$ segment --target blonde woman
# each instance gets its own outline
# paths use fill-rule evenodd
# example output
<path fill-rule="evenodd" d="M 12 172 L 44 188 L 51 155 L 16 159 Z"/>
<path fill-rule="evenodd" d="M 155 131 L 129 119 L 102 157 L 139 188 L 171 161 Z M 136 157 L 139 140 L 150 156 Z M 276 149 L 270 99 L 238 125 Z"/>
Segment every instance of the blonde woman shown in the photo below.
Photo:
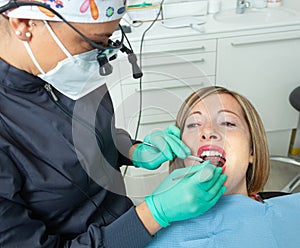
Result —
<path fill-rule="evenodd" d="M 262 191 L 265 184 L 268 178 L 270 168 L 269 155 L 265 131 L 261 120 L 257 112 L 251 103 L 246 98 L 239 94 L 220 87 L 208 87 L 198 90 L 189 96 L 179 110 L 177 117 L 176 124 L 182 132 L 182 140 L 191 148 L 193 155 L 200 155 L 197 149 L 202 145 L 218 146 L 227 153 L 226 154 L 224 165 L 228 165 L 225 170 L 226 174 L 236 173 L 235 169 L 232 165 L 237 163 L 238 168 L 242 169 L 242 182 L 240 185 L 241 192 L 237 192 L 228 187 L 225 194 L 242 193 L 251 197 L 255 197 L 258 192 Z M 192 165 L 192 160 L 185 160 L 175 159 L 171 165 L 170 169 Z M 223 159 L 221 155 L 215 157 L 211 156 L 209 161 L 216 164 Z M 245 155 L 242 162 L 240 156 L 242 147 Z M 229 185 L 231 180 L 229 176 L 225 185 Z M 237 150 L 238 152 L 237 156 L 233 157 Z M 232 139 L 240 141 L 234 143 Z M 208 155 L 203 159 L 208 159 Z"/>
<path fill-rule="evenodd" d="M 268 150 L 265 132 L 261 119 L 253 106 L 246 98 L 239 94 L 222 87 L 207 87 L 196 91 L 186 99 L 179 111 L 176 122 L 182 134 L 181 139 L 190 148 L 193 155 L 209 161 L 217 167 L 222 167 L 223 172 L 228 176 L 224 185 L 226 189 L 223 197 L 206 213 L 199 217 L 186 221 L 175 223 L 170 227 L 156 235 L 156 240 L 148 247 L 226 247 L 230 248 L 237 247 L 299 247 L 300 243 L 297 228 L 300 218 L 299 204 L 300 200 L 300 194 L 291 195 L 274 198 L 263 201 L 257 194 L 262 191 L 268 178 L 270 167 Z M 176 159 L 171 162 L 170 171 L 182 167 L 194 166 L 196 163 L 188 159 L 182 160 Z"/>

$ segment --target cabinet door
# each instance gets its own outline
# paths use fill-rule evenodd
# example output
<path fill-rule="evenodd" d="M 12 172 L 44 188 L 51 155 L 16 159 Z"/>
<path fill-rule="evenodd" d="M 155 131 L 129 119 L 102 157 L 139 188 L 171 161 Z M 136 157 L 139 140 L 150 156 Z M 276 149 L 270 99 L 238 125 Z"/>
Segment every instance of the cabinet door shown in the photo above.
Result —
<path fill-rule="evenodd" d="M 140 93 L 142 94 L 142 107 L 141 105 L 142 113 L 140 127 L 139 138 L 143 138 L 147 134 L 152 131 L 159 129 L 163 129 L 170 124 L 174 124 L 177 113 L 184 100 L 193 92 L 203 87 L 210 85 L 214 85 L 215 77 L 211 76 L 212 77 L 194 78 L 190 78 L 186 80 L 171 79 L 162 81 L 145 83 L 143 86 L 142 93 L 139 89 L 139 85 L 135 84 L 122 85 L 123 101 L 124 112 L 126 129 L 133 133 L 137 125 L 137 117 L 139 113 Z"/>
<path fill-rule="evenodd" d="M 247 97 L 254 105 L 258 111 L 262 119 L 267 132 L 270 154 L 287 155 L 290 141 L 291 130 L 296 127 L 299 114 L 289 103 L 289 95 L 292 90 L 300 84 L 300 72 L 299 68 L 300 60 L 300 31 L 285 32 L 220 39 L 218 43 L 217 60 L 216 84 L 222 85 L 238 92 Z"/>
<path fill-rule="evenodd" d="M 215 74 L 216 40 L 205 40 L 199 41 L 179 42 L 179 43 L 161 40 L 163 41 L 149 41 L 145 42 L 142 57 L 138 54 L 137 55 L 138 60 L 142 59 L 142 69 L 144 74 L 143 79 L 144 83 L 156 81 L 158 82 L 166 80 L 170 78 L 178 78 L 179 80 L 189 78 L 210 76 Z M 134 83 L 130 75 L 131 71 L 128 67 L 129 65 L 124 61 L 119 68 L 123 84 L 127 84 Z"/>
<path fill-rule="evenodd" d="M 142 70 L 144 74 L 140 91 L 140 84 L 133 80 L 131 76 L 128 72 L 128 63 L 123 63 L 119 59 L 119 69 L 121 77 L 121 93 L 122 99 L 120 111 L 118 111 L 119 107 L 116 105 L 117 113 L 122 113 L 124 118 L 123 126 L 133 134 L 136 129 L 140 107 L 140 97 L 142 94 L 142 110 L 140 130 L 138 138 L 142 138 L 147 134 L 155 129 L 164 128 L 171 123 L 173 124 L 179 109 L 184 100 L 194 91 L 202 87 L 215 84 L 216 40 L 212 40 L 180 41 L 168 44 L 166 41 L 156 40 L 147 41 L 145 44 L 145 52 L 142 57 Z M 163 50 L 158 52 L 159 48 Z"/>
<path fill-rule="evenodd" d="M 225 86 L 246 96 L 256 107 L 262 118 L 267 131 L 275 131 L 292 129 L 296 127 L 298 114 L 289 103 L 289 94 L 296 86 L 300 85 L 300 31 L 285 32 L 229 38 L 220 39 L 218 42 L 217 55 L 217 63 L 216 84 Z"/>

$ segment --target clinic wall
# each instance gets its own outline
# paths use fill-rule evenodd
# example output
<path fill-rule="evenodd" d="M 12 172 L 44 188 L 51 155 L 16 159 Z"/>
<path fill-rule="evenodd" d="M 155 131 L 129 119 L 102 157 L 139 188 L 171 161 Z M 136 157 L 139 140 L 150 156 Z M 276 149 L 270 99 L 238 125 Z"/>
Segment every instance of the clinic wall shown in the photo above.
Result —
<path fill-rule="evenodd" d="M 298 11 L 300 11 L 300 1 L 298 0 L 281 0 L 283 1 L 283 5 L 288 8 Z"/>
<path fill-rule="evenodd" d="M 300 1 L 298 0 L 282 0 L 284 6 L 291 9 L 298 11 L 300 11 Z M 238 0 L 221 0 L 222 9 L 226 9 L 233 8 L 236 6 L 236 1 Z M 139 4 L 143 2 L 143 0 L 128 0 L 127 4 L 129 5 L 134 4 Z M 194 0 L 165 0 L 165 4 L 167 2 L 175 2 L 192 1 L 196 1 Z M 159 0 L 147 0 L 144 2 L 155 3 L 162 2 Z"/>

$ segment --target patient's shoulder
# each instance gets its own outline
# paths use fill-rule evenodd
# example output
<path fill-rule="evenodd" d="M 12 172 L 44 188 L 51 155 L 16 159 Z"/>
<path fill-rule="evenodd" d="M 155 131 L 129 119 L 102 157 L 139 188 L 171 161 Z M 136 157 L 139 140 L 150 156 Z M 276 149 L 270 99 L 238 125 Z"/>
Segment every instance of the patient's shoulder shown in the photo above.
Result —
<path fill-rule="evenodd" d="M 265 201 L 266 204 L 274 206 L 286 208 L 290 208 L 297 207 L 299 211 L 300 195 L 300 191 L 299 193 L 295 193 L 276 197 L 267 199 Z"/>

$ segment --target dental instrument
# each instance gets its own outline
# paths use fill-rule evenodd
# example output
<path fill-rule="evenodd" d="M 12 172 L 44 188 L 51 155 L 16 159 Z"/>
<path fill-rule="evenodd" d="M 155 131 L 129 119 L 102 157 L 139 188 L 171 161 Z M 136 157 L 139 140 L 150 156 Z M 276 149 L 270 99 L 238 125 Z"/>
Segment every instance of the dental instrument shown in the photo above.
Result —
<path fill-rule="evenodd" d="M 195 172 L 190 172 L 192 173 L 188 173 L 177 177 L 172 178 L 173 181 L 181 179 L 192 176 L 197 173 Z"/>
<path fill-rule="evenodd" d="M 201 183 L 202 182 L 208 181 L 212 174 L 212 171 L 209 170 L 211 169 L 207 169 L 203 174 L 200 179 Z M 182 175 L 172 178 L 173 181 L 181 179 L 192 176 L 198 172 L 199 171 L 194 171 L 196 172 L 193 172 Z M 205 161 L 204 159 L 196 156 L 190 155 L 188 155 L 187 158 L 201 163 Z M 146 142 L 144 142 L 142 143 L 148 146 L 152 147 L 158 150 L 159 150 L 155 145 L 151 145 L 153 144 Z M 222 173 L 223 173 L 226 167 L 227 166 L 223 166 Z"/>
<path fill-rule="evenodd" d="M 202 159 L 202 158 L 191 155 L 188 155 L 187 158 L 192 160 L 197 161 L 201 163 L 205 161 Z M 144 144 L 151 147 L 156 148 L 158 151 L 159 149 L 157 147 L 147 142 L 143 142 L 143 144 Z"/>
<path fill-rule="evenodd" d="M 211 179 L 214 173 L 214 169 L 211 167 L 203 167 L 198 177 L 196 178 L 198 179 L 200 183 L 205 182 Z M 175 180 L 177 180 L 192 176 L 197 173 L 199 173 L 199 171 L 195 171 L 193 172 L 192 172 L 182 175 L 172 178 L 173 182 Z"/>

